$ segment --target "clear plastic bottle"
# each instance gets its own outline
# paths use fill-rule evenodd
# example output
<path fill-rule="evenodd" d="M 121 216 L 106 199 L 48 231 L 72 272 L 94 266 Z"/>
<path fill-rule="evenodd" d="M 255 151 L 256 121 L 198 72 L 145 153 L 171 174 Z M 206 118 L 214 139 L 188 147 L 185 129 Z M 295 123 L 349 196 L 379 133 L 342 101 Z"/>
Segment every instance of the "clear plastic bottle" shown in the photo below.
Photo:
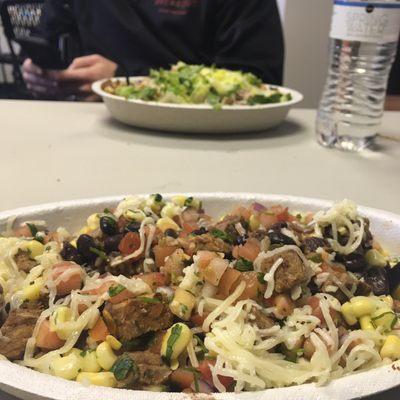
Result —
<path fill-rule="evenodd" d="M 328 147 L 335 147 L 349 151 L 358 151 L 370 145 L 379 130 L 383 113 L 388 80 L 391 67 L 395 58 L 400 28 L 400 0 L 335 0 L 330 38 L 330 62 L 327 80 L 318 111 L 316 129 L 318 142 L 322 145 Z"/>

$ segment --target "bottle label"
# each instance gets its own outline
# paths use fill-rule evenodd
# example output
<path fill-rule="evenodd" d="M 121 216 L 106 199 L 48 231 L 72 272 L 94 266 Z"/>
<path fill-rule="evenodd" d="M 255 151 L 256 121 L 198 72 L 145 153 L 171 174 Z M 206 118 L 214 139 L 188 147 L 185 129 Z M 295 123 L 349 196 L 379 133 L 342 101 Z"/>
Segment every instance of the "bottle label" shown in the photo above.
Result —
<path fill-rule="evenodd" d="M 382 43 L 397 42 L 399 37 L 400 27 L 400 3 L 376 3 L 358 2 L 346 0 L 335 0 L 330 37 L 336 39 L 376 43 Z"/>

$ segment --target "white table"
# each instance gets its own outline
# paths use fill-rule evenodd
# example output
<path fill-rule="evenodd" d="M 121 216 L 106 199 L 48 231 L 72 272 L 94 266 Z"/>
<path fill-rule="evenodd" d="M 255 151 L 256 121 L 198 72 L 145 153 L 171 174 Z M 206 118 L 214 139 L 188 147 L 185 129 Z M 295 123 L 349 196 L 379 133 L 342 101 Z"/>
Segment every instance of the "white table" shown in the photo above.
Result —
<path fill-rule="evenodd" d="M 339 200 L 348 197 L 360 204 L 400 213 L 400 142 L 379 140 L 379 152 L 367 151 L 357 155 L 319 147 L 314 140 L 315 111 L 298 109 L 292 111 L 288 120 L 278 129 L 264 133 L 238 136 L 189 136 L 150 132 L 124 126 L 112 120 L 102 104 L 0 101 L 0 185 L 1 189 L 0 210 L 39 203 L 116 194 L 155 192 L 238 191 L 290 194 Z M 386 113 L 381 133 L 400 136 L 400 113 Z M 398 390 L 378 397 L 384 400 L 394 399 Z M 4 394 L 0 393 L 0 399 L 11 399 Z"/>

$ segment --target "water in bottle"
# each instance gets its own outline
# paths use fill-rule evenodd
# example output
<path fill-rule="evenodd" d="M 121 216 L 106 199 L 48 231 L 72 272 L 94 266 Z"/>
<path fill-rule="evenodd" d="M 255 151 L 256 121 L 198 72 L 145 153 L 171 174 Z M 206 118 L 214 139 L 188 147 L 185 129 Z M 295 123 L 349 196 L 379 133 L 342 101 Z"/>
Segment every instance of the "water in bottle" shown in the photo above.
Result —
<path fill-rule="evenodd" d="M 322 145 L 328 147 L 335 147 L 350 151 L 358 151 L 370 145 L 379 130 L 383 112 L 389 74 L 396 54 L 400 28 L 400 0 L 335 0 L 330 37 L 330 60 L 327 80 L 318 111 L 316 129 L 318 142 Z"/>

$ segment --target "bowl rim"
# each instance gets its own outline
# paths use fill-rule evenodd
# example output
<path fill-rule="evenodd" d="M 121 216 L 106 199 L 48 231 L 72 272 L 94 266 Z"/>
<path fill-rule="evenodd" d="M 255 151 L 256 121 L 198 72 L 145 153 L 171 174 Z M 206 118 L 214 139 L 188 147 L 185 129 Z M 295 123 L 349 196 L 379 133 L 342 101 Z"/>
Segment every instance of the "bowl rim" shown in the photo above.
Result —
<path fill-rule="evenodd" d="M 168 109 L 172 109 L 189 110 L 193 111 L 198 110 L 205 110 L 216 111 L 211 105 L 205 104 L 181 104 L 161 102 L 151 101 L 145 101 L 137 99 L 126 99 L 122 97 L 105 92 L 102 88 L 103 83 L 110 80 L 114 82 L 115 81 L 125 80 L 127 77 L 115 77 L 111 78 L 107 78 L 96 81 L 92 85 L 92 91 L 104 99 L 144 106 L 158 107 Z M 217 111 L 248 111 L 265 110 L 279 108 L 290 107 L 301 102 L 304 98 L 303 94 L 293 89 L 277 85 L 270 85 L 278 89 L 285 93 L 290 93 L 292 96 L 292 100 L 285 102 L 279 103 L 252 105 L 230 105 L 224 106 Z M 128 78 L 133 81 L 140 80 L 147 77 L 143 76 L 133 76 Z"/>

